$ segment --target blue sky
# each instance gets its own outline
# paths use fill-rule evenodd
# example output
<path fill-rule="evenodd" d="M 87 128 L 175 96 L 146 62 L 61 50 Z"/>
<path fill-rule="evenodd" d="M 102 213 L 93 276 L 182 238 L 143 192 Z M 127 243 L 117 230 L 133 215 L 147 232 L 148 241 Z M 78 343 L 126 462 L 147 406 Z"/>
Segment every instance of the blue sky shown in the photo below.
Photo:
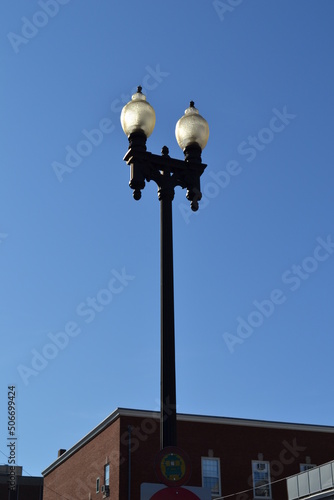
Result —
<path fill-rule="evenodd" d="M 183 158 L 174 136 L 175 124 L 192 99 L 210 125 L 210 137 L 202 159 L 208 166 L 202 178 L 203 201 L 197 214 L 190 213 L 184 190 L 177 188 L 173 205 L 177 384 L 178 412 L 329 425 L 333 425 L 334 402 L 332 396 L 334 253 L 332 116 L 334 111 L 333 79 L 333 2 L 329 0 L 248 0 L 161 2 L 150 0 L 124 2 L 61 0 L 46 1 L 4 0 L 0 6 L 1 64 L 3 71 L 1 94 L 0 273 L 1 381 L 0 414 L 2 463 L 7 463 L 7 385 L 17 385 L 17 461 L 29 474 L 38 475 L 56 458 L 58 448 L 69 448 L 117 407 L 158 410 L 160 385 L 160 213 L 155 184 L 148 184 L 139 203 L 134 201 L 128 185 L 129 171 L 122 159 L 127 149 L 127 139 L 120 126 L 119 114 L 139 83 L 156 111 L 157 125 L 147 144 L 149 150 L 157 154 L 166 143 L 173 157 Z"/>

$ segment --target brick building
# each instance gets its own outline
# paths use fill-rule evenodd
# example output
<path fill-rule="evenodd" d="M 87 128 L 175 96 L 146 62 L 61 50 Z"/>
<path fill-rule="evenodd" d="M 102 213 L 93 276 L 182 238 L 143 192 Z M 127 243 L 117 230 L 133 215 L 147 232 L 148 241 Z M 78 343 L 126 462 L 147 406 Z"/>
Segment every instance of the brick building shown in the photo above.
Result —
<path fill-rule="evenodd" d="M 18 466 L 12 467 L 8 465 L 0 465 L 0 500 L 43 500 L 43 477 L 23 476 L 22 473 L 22 467 Z M 15 490 L 11 491 L 10 486 L 11 482 L 15 482 Z"/>
<path fill-rule="evenodd" d="M 192 471 L 188 485 L 195 487 L 205 486 L 211 489 L 212 497 L 234 500 L 250 500 L 254 498 L 264 498 L 276 500 L 288 500 L 286 477 L 299 473 L 310 465 L 320 465 L 334 458 L 334 427 L 218 417 L 178 414 L 177 419 L 178 446 L 188 454 Z M 67 500 L 99 500 L 109 496 L 111 500 L 139 500 L 141 483 L 158 483 L 154 468 L 155 458 L 159 451 L 159 414 L 149 411 L 125 409 L 117 409 L 77 443 L 66 451 L 61 449 L 58 457 L 44 472 L 44 500 L 58 500 L 60 495 Z"/>

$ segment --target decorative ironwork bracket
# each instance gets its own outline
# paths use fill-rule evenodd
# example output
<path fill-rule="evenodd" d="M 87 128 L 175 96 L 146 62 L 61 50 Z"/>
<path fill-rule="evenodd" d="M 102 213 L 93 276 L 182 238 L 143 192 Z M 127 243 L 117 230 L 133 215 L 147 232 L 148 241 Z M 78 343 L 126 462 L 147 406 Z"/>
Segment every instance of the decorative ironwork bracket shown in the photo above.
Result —
<path fill-rule="evenodd" d="M 145 181 L 149 182 L 152 180 L 158 185 L 158 194 L 160 201 L 164 195 L 174 199 L 174 190 L 177 185 L 183 189 L 187 189 L 186 197 L 190 201 L 192 211 L 198 211 L 198 203 L 202 197 L 200 186 L 200 177 L 203 173 L 207 165 L 201 162 L 201 149 L 196 145 L 187 147 L 184 152 L 185 156 L 185 160 L 180 160 L 169 157 L 169 149 L 165 146 L 161 150 L 162 155 L 160 156 L 146 151 L 146 137 L 136 133 L 136 136 L 130 136 L 129 140 L 130 146 L 123 159 L 130 167 L 130 187 L 133 191 L 133 198 L 138 201 L 141 197 L 141 192 L 145 186 Z"/>

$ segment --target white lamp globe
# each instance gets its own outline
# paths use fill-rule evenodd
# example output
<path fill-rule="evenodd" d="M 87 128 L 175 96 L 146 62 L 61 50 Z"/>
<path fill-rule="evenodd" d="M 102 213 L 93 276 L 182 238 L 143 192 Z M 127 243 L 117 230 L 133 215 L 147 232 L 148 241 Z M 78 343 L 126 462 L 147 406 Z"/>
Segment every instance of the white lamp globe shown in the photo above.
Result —
<path fill-rule="evenodd" d="M 148 138 L 152 133 L 154 129 L 156 118 L 154 109 L 146 100 L 146 96 L 141 92 L 142 88 L 139 85 L 137 92 L 132 95 L 132 99 L 123 107 L 120 118 L 122 127 L 124 132 L 128 137 L 133 133 L 143 133 Z"/>
<path fill-rule="evenodd" d="M 207 122 L 199 113 L 192 100 L 189 107 L 185 110 L 185 114 L 178 120 L 175 130 L 176 139 L 180 148 L 184 151 L 186 147 L 196 144 L 203 150 L 207 143 L 209 136 L 209 127 Z"/>

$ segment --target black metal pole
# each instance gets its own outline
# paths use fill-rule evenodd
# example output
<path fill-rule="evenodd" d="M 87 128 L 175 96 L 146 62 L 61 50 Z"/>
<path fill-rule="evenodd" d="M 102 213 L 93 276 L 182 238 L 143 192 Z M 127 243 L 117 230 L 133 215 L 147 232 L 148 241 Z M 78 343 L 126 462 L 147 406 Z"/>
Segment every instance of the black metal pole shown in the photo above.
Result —
<path fill-rule="evenodd" d="M 131 438 L 132 428 L 129 424 L 128 429 L 129 442 L 128 447 L 128 500 L 131 500 Z"/>
<path fill-rule="evenodd" d="M 185 161 L 170 158 L 168 148 L 164 146 L 159 156 L 146 151 L 146 137 L 141 131 L 129 135 L 129 148 L 124 159 L 130 167 L 130 187 L 133 191 L 134 199 L 139 200 L 146 181 L 154 180 L 158 187 L 158 196 L 160 201 L 161 219 L 161 400 L 160 429 L 160 445 L 161 449 L 171 446 L 177 446 L 176 405 L 175 343 L 174 312 L 173 257 L 172 204 L 175 186 L 180 186 L 187 189 L 186 197 L 191 203 L 191 209 L 195 212 L 198 208 L 198 202 L 201 198 L 200 185 L 200 178 L 206 166 L 201 161 L 201 148 L 197 144 L 188 146 L 184 151 Z"/>
<path fill-rule="evenodd" d="M 159 189 L 159 196 L 161 208 L 161 405 L 160 428 L 160 445 L 162 449 L 168 446 L 177 446 L 176 419 L 176 387 L 175 364 L 175 339 L 174 316 L 174 295 L 173 272 L 173 242 L 172 219 L 172 202 L 174 195 L 174 189 L 168 186 Z M 164 176 L 170 177 L 170 172 L 164 172 Z"/>

